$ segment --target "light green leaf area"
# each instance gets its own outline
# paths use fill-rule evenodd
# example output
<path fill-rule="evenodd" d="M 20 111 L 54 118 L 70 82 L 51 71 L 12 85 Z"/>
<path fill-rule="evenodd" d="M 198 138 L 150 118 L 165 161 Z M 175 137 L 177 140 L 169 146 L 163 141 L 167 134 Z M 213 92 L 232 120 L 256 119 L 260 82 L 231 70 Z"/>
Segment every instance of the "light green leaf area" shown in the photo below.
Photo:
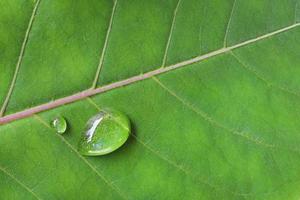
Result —
<path fill-rule="evenodd" d="M 95 85 L 99 87 L 158 69 L 166 69 L 181 62 L 180 67 L 96 95 L 5 124 L 0 126 L 0 199 L 168 199 L 281 200 L 285 199 L 296 200 L 300 199 L 300 133 L 300 47 L 299 0 L 261 1 L 187 1 L 96 1 L 91 2 L 64 0 L 40 0 L 33 23 L 5 114 L 10 114 L 85 90 Z M 108 107 L 121 111 L 130 118 L 132 133 L 128 141 L 118 150 L 108 155 L 96 157 L 86 157 L 79 154 L 77 147 L 88 119 L 98 113 L 99 109 Z M 16 32 L 15 27 L 0 29 L 0 46 L 6 54 L 0 53 L 0 76 L 1 100 L 5 98 L 13 76 L 18 53 L 23 40 L 31 13 L 19 12 L 16 4 L 23 2 L 30 11 L 38 2 L 23 1 L 10 1 L 16 7 L 1 7 L 12 15 L 7 19 L 0 11 L 0 26 L 13 19 L 22 26 L 16 35 L 9 32 Z M 59 115 L 66 119 L 68 127 L 63 135 L 57 133 L 51 126 L 52 120 Z M 8 38 L 14 42 L 9 46 L 2 42 Z M 200 55 L 204 57 L 193 62 L 186 62 Z"/>

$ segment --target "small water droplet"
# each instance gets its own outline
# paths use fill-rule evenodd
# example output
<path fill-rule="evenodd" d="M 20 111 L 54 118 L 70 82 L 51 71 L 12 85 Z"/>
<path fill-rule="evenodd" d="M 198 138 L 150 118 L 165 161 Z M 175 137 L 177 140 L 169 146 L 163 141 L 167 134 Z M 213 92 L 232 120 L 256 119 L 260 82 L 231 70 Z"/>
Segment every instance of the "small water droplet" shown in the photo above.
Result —
<path fill-rule="evenodd" d="M 107 108 L 100 111 L 99 113 L 88 120 L 85 131 L 79 143 L 79 151 L 82 155 L 93 156 L 102 155 L 110 153 L 114 151 L 120 147 L 125 143 L 129 136 L 130 132 L 130 122 L 127 116 L 117 111 Z"/>
<path fill-rule="evenodd" d="M 64 117 L 60 116 L 56 117 L 54 120 L 53 118 L 52 124 L 51 124 L 54 129 L 55 129 L 57 133 L 61 134 L 65 133 L 65 132 L 67 128 L 67 123 Z"/>

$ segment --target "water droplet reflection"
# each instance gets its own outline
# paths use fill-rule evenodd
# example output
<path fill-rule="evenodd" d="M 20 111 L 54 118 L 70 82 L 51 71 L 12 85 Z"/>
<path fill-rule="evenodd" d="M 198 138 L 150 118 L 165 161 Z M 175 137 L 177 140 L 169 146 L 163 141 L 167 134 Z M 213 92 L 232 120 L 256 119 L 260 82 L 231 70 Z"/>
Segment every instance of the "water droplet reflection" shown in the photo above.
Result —
<path fill-rule="evenodd" d="M 57 133 L 61 134 L 65 133 L 65 132 L 67 128 L 67 123 L 65 119 L 66 118 L 61 117 L 63 116 L 59 116 L 54 119 L 53 120 L 51 124 L 54 129 L 55 129 Z"/>
<path fill-rule="evenodd" d="M 112 152 L 121 147 L 125 143 L 129 136 L 130 132 L 130 122 L 127 116 L 117 111 L 110 109 L 103 109 L 96 115 L 89 119 L 86 125 L 86 128 L 80 140 L 78 149 L 81 154 L 89 156 L 94 156 L 107 154 Z"/>

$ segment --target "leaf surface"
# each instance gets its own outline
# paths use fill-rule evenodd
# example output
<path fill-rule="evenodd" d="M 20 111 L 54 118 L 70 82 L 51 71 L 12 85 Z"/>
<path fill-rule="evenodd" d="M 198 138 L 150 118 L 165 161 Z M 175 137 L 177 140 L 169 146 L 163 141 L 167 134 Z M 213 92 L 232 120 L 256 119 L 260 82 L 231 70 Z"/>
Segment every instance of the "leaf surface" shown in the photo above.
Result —
<path fill-rule="evenodd" d="M 0 31 L 0 47 L 4 49 L 0 62 L 1 102 L 5 109 L 5 115 L 0 119 L 4 122 L 10 116 L 16 121 L 0 125 L 0 191 L 2 199 L 231 199 L 299 199 L 300 162 L 299 149 L 300 78 L 300 50 L 299 1 L 187 1 L 92 1 L 41 1 L 7 1 L 11 6 L 1 8 L 0 25 L 6 28 Z M 77 150 L 78 143 L 87 120 L 101 109 L 109 106 L 127 114 L 132 122 L 132 134 L 128 142 L 114 153 L 99 157 L 82 157 Z M 59 114 L 67 118 L 68 130 L 64 135 L 56 134 L 49 124 Z M 41 104 L 45 111 L 20 119 L 24 113 L 29 113 L 30 108 Z M 19 70 L 14 71 L 22 45 L 25 51 L 21 55 Z M 25 12 L 17 12 L 21 2 Z M 69 96 L 80 91 L 85 91 L 81 95 Z M 14 28 L 6 23 L 20 24 Z M 65 105 L 59 102 L 74 102 Z M 3 42 L 11 41 L 11 46 Z M 13 83 L 14 72 L 17 78 Z M 13 90 L 9 96 L 9 87 Z M 8 98 L 8 104 L 3 103 Z"/>

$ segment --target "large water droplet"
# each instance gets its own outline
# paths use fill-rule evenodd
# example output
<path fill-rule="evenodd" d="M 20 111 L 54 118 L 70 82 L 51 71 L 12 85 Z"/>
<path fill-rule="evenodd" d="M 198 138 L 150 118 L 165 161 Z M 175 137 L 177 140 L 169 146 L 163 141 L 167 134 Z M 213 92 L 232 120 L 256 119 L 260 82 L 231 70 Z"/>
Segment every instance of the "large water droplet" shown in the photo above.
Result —
<path fill-rule="evenodd" d="M 110 109 L 103 109 L 96 115 L 89 119 L 86 126 L 86 129 L 79 143 L 79 152 L 84 155 L 93 156 L 102 155 L 110 153 L 114 151 L 120 147 L 125 143 L 129 136 L 130 132 L 130 122 L 127 116 L 117 111 Z"/>
<path fill-rule="evenodd" d="M 59 116 L 55 118 L 52 122 L 52 126 L 56 131 L 58 133 L 62 134 L 66 131 L 67 127 L 67 123 L 65 119 L 61 116 Z"/>

